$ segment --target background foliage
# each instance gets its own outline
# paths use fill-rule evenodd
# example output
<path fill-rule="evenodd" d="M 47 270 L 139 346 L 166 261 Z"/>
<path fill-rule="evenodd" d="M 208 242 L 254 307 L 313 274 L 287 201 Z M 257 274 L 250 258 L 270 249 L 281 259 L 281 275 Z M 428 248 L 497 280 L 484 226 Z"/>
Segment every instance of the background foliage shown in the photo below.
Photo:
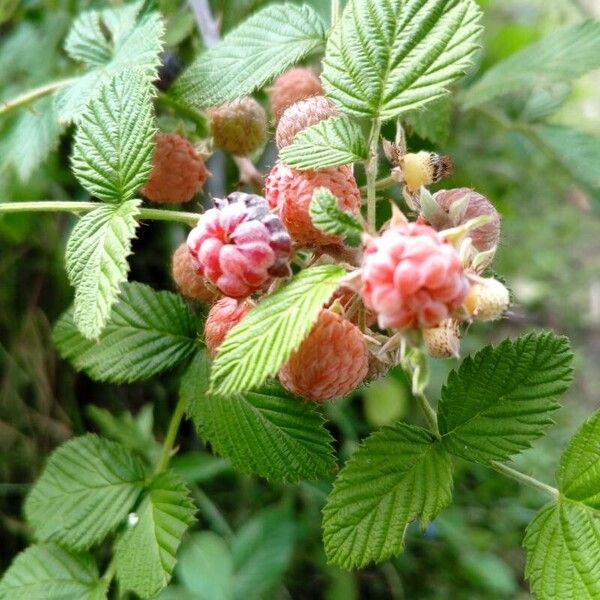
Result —
<path fill-rule="evenodd" d="M 504 234 L 496 265 L 512 286 L 515 299 L 513 313 L 498 326 L 476 325 L 466 339 L 468 352 L 533 326 L 550 327 L 569 336 L 576 353 L 576 379 L 547 437 L 517 458 L 521 469 L 551 483 L 559 458 L 556 447 L 563 447 L 586 415 L 597 409 L 600 384 L 600 242 L 598 237 L 600 101 L 598 72 L 579 78 L 599 36 L 581 26 L 582 17 L 593 15 L 594 3 L 574 1 L 511 0 L 504 2 L 480 1 L 484 11 L 484 48 L 471 75 L 460 83 L 451 102 L 440 100 L 434 112 L 409 114 L 411 148 L 439 148 L 454 157 L 458 174 L 443 186 L 473 186 L 492 198 L 503 215 Z M 540 496 L 472 463 L 455 462 L 453 506 L 439 515 L 422 536 L 413 524 L 405 539 L 410 551 L 379 565 L 351 574 L 326 565 L 319 524 L 327 483 L 271 484 L 236 473 L 228 462 L 207 453 L 188 422 L 183 429 L 181 452 L 173 464 L 177 476 L 187 482 L 200 509 L 194 530 L 182 547 L 174 585 L 162 594 L 166 598 L 458 598 L 529 598 L 528 585 L 523 582 L 524 554 L 520 547 L 524 529 L 544 502 Z M 30 533 L 25 527 L 20 505 L 53 447 L 90 429 L 120 442 L 154 462 L 177 394 L 176 377 L 160 375 L 160 366 L 190 354 L 193 331 L 177 298 L 164 294 L 156 311 L 179 315 L 172 334 L 181 337 L 180 354 L 138 366 L 150 380 L 123 386 L 95 383 L 60 359 L 50 339 L 50 325 L 60 317 L 72 294 L 63 266 L 63 248 L 76 222 L 69 216 L 26 215 L 0 217 L 0 368 L 0 534 L 5 543 L 0 551 L 0 571 L 27 544 Z M 94 1 L 29 0 L 0 5 L 0 101 L 51 79 L 89 71 L 87 89 L 101 69 L 124 69 L 118 53 L 101 48 L 92 56 L 77 56 L 77 40 L 70 40 L 69 53 L 87 66 L 78 67 L 61 48 L 72 18 Z M 64 98 L 60 121 L 51 102 L 39 99 L 32 108 L 0 119 L 0 201 L 85 198 L 69 167 L 68 156 L 86 141 L 82 137 L 71 149 L 69 117 L 73 99 Z M 367 433 L 405 416 L 419 418 L 403 374 L 397 371 L 362 393 L 327 407 L 342 460 L 348 457 Z M 162 223 L 121 234 L 136 252 L 130 262 L 131 278 L 170 291 L 169 254 L 186 233 L 184 227 Z M 189 62 L 200 45 L 193 12 L 180 0 L 161 0 L 157 5 L 167 17 L 165 43 Z M 260 0 L 215 0 L 211 5 L 226 32 L 267 2 Z M 80 573 L 75 590 L 93 590 L 97 577 L 83 542 L 81 557 L 63 557 L 62 568 Z M 210 162 L 212 193 L 220 194 L 236 182 L 237 172 L 229 159 L 217 153 Z M 55 335 L 61 355 L 90 343 L 73 328 L 73 315 L 65 314 Z M 547 533 L 557 519 L 575 509 L 568 505 L 544 509 L 528 532 L 529 542 Z M 143 465 L 127 464 L 128 481 L 115 490 L 116 498 L 134 494 Z M 251 413 L 262 402 L 276 408 L 278 398 L 262 394 L 225 408 Z M 136 324 L 117 302 L 112 308 L 122 326 L 103 335 L 135 334 Z M 437 393 L 452 363 L 435 362 L 430 392 Z M 164 483 L 157 480 L 139 515 L 149 514 L 160 500 Z M 567 46 L 558 65 L 543 60 L 545 47 Z M 204 407 L 204 421 L 218 427 L 219 404 Z M 540 45 L 519 61 L 493 67 L 532 44 Z M 141 285 L 126 291 L 139 304 L 150 304 Z M 273 164 L 274 150 L 269 146 L 257 160 L 263 169 Z M 577 500 L 577 488 L 566 472 L 559 483 Z M 328 20 L 328 4 L 317 0 L 307 3 Z M 101 374 L 108 381 L 124 381 L 127 375 L 115 367 L 114 372 Z M 83 370 L 97 376 L 97 364 L 81 355 Z M 104 192 L 126 196 L 131 184 L 123 171 L 123 189 Z M 560 40 L 554 30 L 566 23 L 574 29 Z M 159 550 L 149 545 L 148 565 L 157 564 Z M 123 548 L 119 568 L 128 576 L 127 547 Z M 145 337 L 136 345 L 154 344 L 160 357 L 160 340 Z M 124 132 L 132 136 L 149 135 L 152 125 L 148 121 L 140 132 Z M 123 273 L 115 272 L 104 285 L 117 286 Z M 45 569 L 44 547 L 36 549 L 39 568 Z M 37 509 L 34 495 L 26 509 L 35 521 Z M 132 583 L 134 589 L 161 583 L 146 580 Z M 484 74 L 496 68 L 495 88 Z M 161 123 L 171 125 L 173 117 L 164 112 Z M 78 161 L 80 176 L 85 180 L 86 164 Z M 110 530 L 112 523 L 96 522 L 96 526 Z M 365 151 L 359 146 L 350 150 L 359 156 Z M 320 456 L 326 471 L 330 456 Z M 418 429 L 411 444 L 420 444 Z M 191 364 L 202 369 L 200 356 Z M 444 497 L 428 500 L 443 505 Z M 393 428 L 380 435 L 395 436 Z"/>

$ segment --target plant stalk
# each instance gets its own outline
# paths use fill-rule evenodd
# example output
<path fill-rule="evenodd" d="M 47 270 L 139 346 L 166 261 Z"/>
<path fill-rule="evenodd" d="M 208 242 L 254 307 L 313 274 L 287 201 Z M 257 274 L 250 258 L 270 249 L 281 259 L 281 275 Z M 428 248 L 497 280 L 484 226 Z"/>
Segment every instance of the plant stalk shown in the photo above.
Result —
<path fill-rule="evenodd" d="M 90 201 L 65 201 L 43 200 L 41 201 L 17 202 L 0 202 L 0 214 L 5 213 L 34 212 L 69 212 L 76 213 L 89 212 L 107 204 Z M 170 210 L 146 208 L 141 208 L 139 213 L 138 220 L 154 220 L 184 223 L 184 224 L 195 225 L 202 216 L 198 213 Z"/>
<path fill-rule="evenodd" d="M 67 86 L 74 82 L 77 78 L 68 78 L 51 82 L 37 88 L 28 91 L 10 100 L 4 102 L 0 102 L 0 115 L 7 113 L 16 108 L 27 105 L 37 99 L 52 93 L 57 90 Z"/>
<path fill-rule="evenodd" d="M 331 0 L 331 27 L 333 28 L 337 22 L 339 18 L 340 12 L 340 0 Z"/>
<path fill-rule="evenodd" d="M 559 498 L 559 491 L 555 488 L 544 483 L 532 477 L 518 471 L 502 463 L 493 461 L 490 466 L 498 472 L 518 482 L 550 496 L 551 498 L 555 500 Z"/>
<path fill-rule="evenodd" d="M 155 473 L 159 474 L 167 468 L 170 461 L 178 430 L 185 412 L 185 399 L 181 396 L 178 401 L 170 421 L 168 429 L 163 444 L 160 457 L 156 466 Z"/>
<path fill-rule="evenodd" d="M 376 189 L 378 169 L 378 149 L 381 126 L 381 121 L 377 118 L 373 120 L 371 131 L 369 138 L 369 157 L 365 163 L 365 169 L 367 181 L 367 222 L 370 228 L 374 231 L 376 230 Z"/>
<path fill-rule="evenodd" d="M 418 393 L 414 393 L 414 396 L 417 401 L 418 405 L 428 424 L 433 434 L 439 439 L 441 438 L 439 431 L 438 423 L 437 419 L 437 415 L 428 400 L 424 392 L 420 392 Z"/>
<path fill-rule="evenodd" d="M 390 188 L 397 184 L 397 181 L 391 176 L 389 176 L 376 181 L 375 186 L 376 191 L 382 191 Z M 363 194 L 367 193 L 367 186 L 365 185 L 360 188 L 361 193 Z"/>

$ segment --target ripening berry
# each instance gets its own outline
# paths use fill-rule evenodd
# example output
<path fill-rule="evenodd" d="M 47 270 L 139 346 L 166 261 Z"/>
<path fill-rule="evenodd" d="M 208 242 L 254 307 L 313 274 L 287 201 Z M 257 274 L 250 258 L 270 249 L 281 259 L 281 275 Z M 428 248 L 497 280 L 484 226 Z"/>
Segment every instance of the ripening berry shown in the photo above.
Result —
<path fill-rule="evenodd" d="M 270 95 L 271 112 L 277 121 L 279 120 L 286 109 L 297 102 L 311 97 L 323 95 L 323 89 L 319 77 L 310 69 L 302 67 L 298 67 L 285 72 L 274 81 Z"/>
<path fill-rule="evenodd" d="M 152 168 L 149 178 L 145 186 L 141 189 L 141 193 L 152 202 L 159 203 L 171 203 L 176 204 L 190 201 L 201 188 L 209 174 L 202 159 L 188 140 L 174 133 L 159 133 L 156 137 L 156 146 L 153 157 Z"/>
<path fill-rule="evenodd" d="M 345 396 L 355 389 L 364 379 L 368 370 L 368 351 L 366 341 L 358 328 L 340 315 L 328 309 L 323 309 L 315 325 L 297 350 L 279 372 L 279 377 L 282 384 L 288 391 L 307 400 L 318 402 Z"/>
<path fill-rule="evenodd" d="M 360 192 L 350 166 L 345 166 L 317 171 L 299 171 L 291 168 L 279 161 L 271 171 L 265 183 L 266 197 L 271 208 L 281 208 L 281 218 L 295 242 L 301 245 L 316 245 L 321 246 L 340 243 L 339 237 L 324 234 L 314 227 L 309 213 L 309 209 L 315 189 L 322 187 L 328 188 L 340 201 L 340 207 L 345 211 L 355 213 L 359 210 L 361 201 Z"/>
<path fill-rule="evenodd" d="M 332 103 L 323 96 L 315 96 L 295 103 L 287 108 L 281 117 L 278 124 L 276 132 L 276 145 L 280 149 L 292 143 L 295 137 L 299 132 L 320 122 L 336 115 L 335 109 Z"/>
<path fill-rule="evenodd" d="M 209 111 L 210 128 L 215 146 L 237 156 L 245 156 L 251 154 L 263 145 L 266 140 L 266 115 L 264 109 L 254 98 L 245 97 Z"/>
<path fill-rule="evenodd" d="M 440 227 L 436 225 L 438 229 L 458 226 L 464 224 L 470 220 L 483 215 L 490 216 L 492 220 L 488 223 L 473 229 L 469 234 L 475 248 L 480 252 L 492 250 L 498 245 L 501 231 L 500 216 L 496 209 L 487 198 L 471 189 L 467 188 L 459 188 L 455 189 L 438 191 L 433 197 L 436 202 L 448 215 L 448 221 Z"/>
<path fill-rule="evenodd" d="M 453 164 L 450 157 L 426 151 L 421 151 L 417 153 L 407 153 L 401 159 L 401 167 L 405 186 L 410 194 L 415 194 L 420 190 L 421 186 L 427 186 L 437 182 L 451 174 L 453 169 Z"/>
<path fill-rule="evenodd" d="M 215 208 L 209 210 L 204 214 L 199 223 L 190 233 L 187 241 L 196 271 L 203 275 L 225 295 L 235 298 L 243 298 L 260 289 L 274 277 L 284 277 L 289 275 L 289 257 L 291 249 L 291 239 L 280 219 L 270 212 L 266 200 L 259 196 L 237 192 L 221 200 L 215 199 Z"/>
<path fill-rule="evenodd" d="M 430 226 L 412 223 L 394 226 L 369 242 L 366 247 L 362 273 L 363 287 L 363 296 L 366 306 L 376 311 L 380 328 L 428 328 L 436 326 L 449 317 L 460 307 L 469 289 L 459 255 L 453 246 L 448 243 Z"/>
<path fill-rule="evenodd" d="M 464 301 L 465 308 L 470 317 L 482 321 L 490 321 L 498 319 L 508 310 L 510 303 L 510 294 L 507 288 L 500 282 L 492 278 L 485 278 L 472 285 Z"/>
<path fill-rule="evenodd" d="M 459 322 L 454 319 L 446 319 L 436 327 L 423 330 L 423 338 L 428 355 L 433 358 L 458 358 L 460 355 L 460 331 Z"/>
<path fill-rule="evenodd" d="M 209 354 L 213 359 L 216 355 L 219 347 L 225 338 L 230 329 L 237 325 L 248 312 L 251 308 L 251 305 L 244 301 L 240 302 L 232 298 L 224 297 L 213 305 L 208 314 L 205 326 L 205 343 Z"/>
<path fill-rule="evenodd" d="M 178 288 L 182 295 L 190 299 L 209 304 L 215 301 L 220 296 L 217 292 L 209 288 L 205 279 L 197 273 L 193 266 L 191 256 L 186 243 L 182 243 L 178 247 L 172 257 L 172 276 Z"/>

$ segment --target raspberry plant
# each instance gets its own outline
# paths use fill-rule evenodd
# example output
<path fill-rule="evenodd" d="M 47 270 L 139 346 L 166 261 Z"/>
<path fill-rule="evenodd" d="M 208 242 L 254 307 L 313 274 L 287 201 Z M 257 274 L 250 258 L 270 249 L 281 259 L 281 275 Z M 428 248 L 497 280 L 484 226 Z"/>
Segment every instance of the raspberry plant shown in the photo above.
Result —
<path fill-rule="evenodd" d="M 448 159 L 431 152 L 408 153 L 403 135 L 406 124 L 438 141 L 450 88 L 471 66 L 479 44 L 481 12 L 473 0 L 350 0 L 343 10 L 332 0 L 330 26 L 309 6 L 276 3 L 259 11 L 220 41 L 203 32 L 207 46 L 166 92 L 157 82 L 163 47 L 163 20 L 150 1 L 84 12 L 72 24 L 64 49 L 83 71 L 75 77 L 32 90 L 0 107 L 3 114 L 33 102 L 51 131 L 74 124 L 71 169 L 90 200 L 3 203 L 0 212 L 67 211 L 80 215 L 66 246 L 66 270 L 74 291 L 74 303 L 55 324 L 53 338 L 62 357 L 93 379 L 114 384 L 134 383 L 182 366 L 179 396 L 161 450 L 89 434 L 72 439 L 53 453 L 23 507 L 36 542 L 17 557 L 0 582 L 0 598 L 107 598 L 116 579 L 119 592 L 154 598 L 170 582 L 181 542 L 197 511 L 184 479 L 170 467 L 182 418 L 191 418 L 201 439 L 240 471 L 274 481 L 333 480 L 323 511 L 323 544 L 329 562 L 347 569 L 361 568 L 403 552 L 406 527 L 417 518 L 424 528 L 452 503 L 454 459 L 482 464 L 539 491 L 549 502 L 529 524 L 524 538 L 530 587 L 539 599 L 600 597 L 600 413 L 587 421 L 564 450 L 554 488 L 506 464 L 545 433 L 572 378 L 572 354 L 567 340 L 548 331 L 533 331 L 466 357 L 444 384 L 436 411 L 427 400 L 428 355 L 449 357 L 460 352 L 460 334 L 471 321 L 499 319 L 509 306 L 508 291 L 490 270 L 500 232 L 500 217 L 487 198 L 467 188 L 430 194 L 426 187 L 438 181 L 449 167 Z M 427 427 L 397 421 L 366 437 L 345 465 L 338 465 L 322 408 L 315 404 L 375 380 L 399 364 L 406 372 Z M 558 32 L 492 69 L 462 93 L 463 107 L 481 106 L 541 72 L 561 82 L 597 67 L 599 24 L 590 21 Z M 192 228 L 187 247 L 178 248 L 172 271 L 183 295 L 127 281 L 132 243 L 141 221 L 174 221 Z M 178 202 L 183 182 L 195 194 L 208 174 L 203 163 L 215 142 L 236 157 L 243 182 L 253 184 L 265 198 L 233 191 L 207 212 L 151 208 L 148 180 L 161 191 L 161 202 Z M 264 109 L 250 96 L 274 83 L 279 158 L 264 186 L 248 155 L 263 143 Z M 170 113 L 187 122 L 190 141 L 175 137 L 171 151 L 155 153 L 159 115 Z M 550 149 L 561 144 L 557 127 L 539 126 L 528 133 Z M 211 361 L 204 342 L 204 313 L 182 296 L 216 302 L 208 316 Z M 399 185 L 406 202 L 391 205 L 386 191 Z M 100 575 L 96 546 L 112 550 Z M 298 64 L 321 59 L 321 78 Z M 290 534 L 264 517 L 275 539 Z M 360 190 L 355 177 L 363 171 L 366 185 Z"/>

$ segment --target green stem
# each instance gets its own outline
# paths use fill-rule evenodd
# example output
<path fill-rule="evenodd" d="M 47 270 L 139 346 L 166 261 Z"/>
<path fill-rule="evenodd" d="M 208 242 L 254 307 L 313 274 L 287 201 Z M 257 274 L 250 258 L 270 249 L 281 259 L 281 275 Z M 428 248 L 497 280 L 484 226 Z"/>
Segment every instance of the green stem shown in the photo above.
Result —
<path fill-rule="evenodd" d="M 365 169 L 367 181 L 367 223 L 372 230 L 376 231 L 376 188 L 378 168 L 378 147 L 381 128 L 381 121 L 377 118 L 373 120 L 369 141 L 369 157 L 365 163 Z"/>
<path fill-rule="evenodd" d="M 331 27 L 335 26 L 339 18 L 340 10 L 340 1 L 338 0 L 331 0 Z"/>
<path fill-rule="evenodd" d="M 104 203 L 88 201 L 63 201 L 43 200 L 41 201 L 19 202 L 0 202 L 0 214 L 5 213 L 32 212 L 70 212 L 75 213 L 88 212 L 105 205 Z M 170 210 L 146 208 L 141 208 L 138 217 L 139 220 L 155 220 L 184 223 L 185 224 L 196 225 L 201 216 L 199 213 Z"/>
<path fill-rule="evenodd" d="M 375 186 L 376 191 L 383 191 L 392 187 L 398 183 L 392 176 L 389 176 L 376 181 Z M 360 188 L 361 193 L 363 194 L 367 193 L 367 186 L 365 185 Z"/>
<path fill-rule="evenodd" d="M 102 576 L 102 579 L 105 585 L 107 590 L 111 582 L 115 575 L 116 571 L 116 558 L 113 556 L 104 573 Z"/>
<path fill-rule="evenodd" d="M 544 483 L 536 479 L 511 468 L 504 464 L 494 461 L 490 465 L 495 470 L 516 481 L 550 496 L 553 499 L 558 499 L 559 495 L 559 491 L 555 488 Z"/>
<path fill-rule="evenodd" d="M 0 115 L 7 113 L 16 108 L 27 105 L 37 99 L 52 93 L 57 90 L 67 86 L 74 82 L 77 78 L 67 78 L 69 79 L 58 80 L 28 91 L 10 100 L 4 102 L 0 102 Z"/>
<path fill-rule="evenodd" d="M 185 412 L 186 403 L 184 398 L 180 396 L 170 421 L 168 429 L 163 444 L 160 457 L 157 463 L 155 470 L 156 474 L 160 473 L 166 469 L 170 461 L 173 448 L 180 425 Z"/>
<path fill-rule="evenodd" d="M 418 405 L 428 424 L 433 434 L 439 439 L 441 438 L 439 431 L 437 417 L 436 413 L 430 404 L 424 392 L 414 393 L 414 396 L 417 401 Z"/>

